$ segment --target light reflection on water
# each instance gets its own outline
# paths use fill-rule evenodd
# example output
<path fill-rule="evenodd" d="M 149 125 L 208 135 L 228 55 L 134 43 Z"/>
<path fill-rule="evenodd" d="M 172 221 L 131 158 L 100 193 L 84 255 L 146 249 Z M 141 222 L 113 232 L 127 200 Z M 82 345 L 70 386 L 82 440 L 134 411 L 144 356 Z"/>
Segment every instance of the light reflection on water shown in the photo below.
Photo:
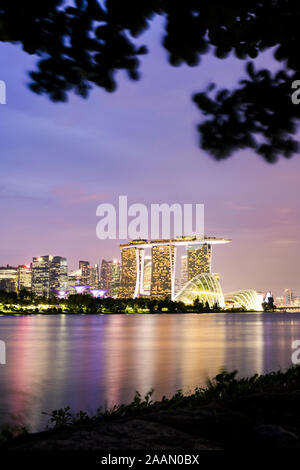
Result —
<path fill-rule="evenodd" d="M 0 423 L 11 422 L 13 417 L 19 423 L 30 425 L 33 430 L 42 429 L 47 419 L 40 413 L 69 405 L 76 411 L 80 409 L 93 412 L 100 406 L 109 406 L 131 401 L 136 390 L 144 394 L 151 389 L 155 389 L 154 399 L 160 399 L 163 395 L 170 396 L 179 389 L 190 391 L 197 386 L 205 385 L 207 377 L 213 377 L 223 366 L 230 370 L 237 369 L 241 375 L 265 372 L 281 368 L 285 369 L 291 365 L 291 342 L 300 338 L 300 313 L 279 313 L 259 314 L 253 313 L 229 314 L 219 313 L 215 314 L 106 315 L 72 316 L 4 316 L 0 318 L 0 339 L 6 342 L 7 365 L 0 365 Z"/>

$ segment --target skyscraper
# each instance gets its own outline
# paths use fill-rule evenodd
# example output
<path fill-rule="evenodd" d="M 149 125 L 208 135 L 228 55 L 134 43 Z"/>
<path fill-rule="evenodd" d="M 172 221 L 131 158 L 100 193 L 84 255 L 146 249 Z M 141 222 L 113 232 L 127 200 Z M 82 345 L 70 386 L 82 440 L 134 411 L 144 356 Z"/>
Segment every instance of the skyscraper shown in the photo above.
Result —
<path fill-rule="evenodd" d="M 35 295 L 40 296 L 49 297 L 50 293 L 50 265 L 53 257 L 49 255 L 44 255 L 46 256 L 34 257 L 32 263 L 32 291 Z"/>
<path fill-rule="evenodd" d="M 89 284 L 90 270 L 90 265 L 89 261 L 79 261 L 79 268 L 81 271 L 81 282 L 83 285 L 87 285 Z"/>
<path fill-rule="evenodd" d="M 151 256 L 145 256 L 144 263 L 144 270 L 143 289 L 143 294 L 146 295 L 150 295 L 151 289 L 152 266 L 152 260 Z"/>
<path fill-rule="evenodd" d="M 145 271 L 145 252 L 148 248 L 152 249 L 151 284 L 150 295 L 154 298 L 169 298 L 174 299 L 175 295 L 176 251 L 178 246 L 187 247 L 187 252 L 186 259 L 183 257 L 182 278 L 189 280 L 201 273 L 211 273 L 211 245 L 230 243 L 230 239 L 211 237 L 184 236 L 172 239 L 150 240 L 137 239 L 120 245 L 122 262 L 121 267 L 121 282 L 119 294 L 119 298 L 135 298 L 140 295 L 144 295 L 144 288 L 145 276 L 149 276 Z"/>
<path fill-rule="evenodd" d="M 49 281 L 50 279 L 50 296 L 55 296 L 57 293 L 57 291 L 63 291 L 67 290 L 68 286 L 68 267 L 66 258 L 58 256 L 54 256 L 50 263 Z"/>
<path fill-rule="evenodd" d="M 187 245 L 187 260 L 188 280 L 190 280 L 197 275 L 201 273 L 211 273 L 211 245 L 206 243 L 199 245 Z"/>
<path fill-rule="evenodd" d="M 9 292 L 16 292 L 17 288 L 17 268 L 8 265 L 4 267 L 0 267 L 0 290 L 3 290 Z"/>
<path fill-rule="evenodd" d="M 111 261 L 108 261 L 104 259 L 103 258 L 101 263 L 100 278 L 100 289 L 103 289 L 107 291 L 107 295 L 109 295 L 111 288 Z"/>
<path fill-rule="evenodd" d="M 134 298 L 138 296 L 141 283 L 141 279 L 143 279 L 143 271 L 144 253 L 144 249 L 137 247 L 127 248 L 122 250 L 121 257 L 121 277 L 119 295 L 120 298 Z"/>
<path fill-rule="evenodd" d="M 101 264 L 100 283 L 100 289 L 106 290 L 106 296 L 110 296 L 114 297 L 118 296 L 120 287 L 120 260 L 110 260 L 108 261 L 103 259 Z"/>
<path fill-rule="evenodd" d="M 17 277 L 17 289 L 19 293 L 22 289 L 31 290 L 32 286 L 32 271 L 31 264 L 27 264 L 29 265 L 20 265 L 18 266 Z"/>
<path fill-rule="evenodd" d="M 188 276 L 187 259 L 187 255 L 185 254 L 181 256 L 180 276 L 180 288 L 183 288 L 186 284 L 188 281 Z"/>
<path fill-rule="evenodd" d="M 89 266 L 89 273 L 88 280 L 87 284 L 93 289 L 98 289 L 99 287 L 99 266 L 100 265 L 96 264 L 92 266 Z"/>
<path fill-rule="evenodd" d="M 284 292 L 285 292 L 286 304 L 286 306 L 293 306 L 294 304 L 295 295 L 292 289 L 290 288 L 286 288 Z"/>
<path fill-rule="evenodd" d="M 47 256 L 34 257 L 32 264 L 32 291 L 35 295 L 48 297 L 56 295 L 56 291 L 62 290 L 66 290 L 68 286 L 68 270 L 66 258 L 57 256 L 45 255 Z"/>
<path fill-rule="evenodd" d="M 112 297 L 117 297 L 119 293 L 120 283 L 120 264 L 119 260 L 113 260 L 111 264 L 111 288 L 110 293 Z"/>
<path fill-rule="evenodd" d="M 174 274 L 175 262 L 176 248 L 172 245 L 159 245 L 152 247 L 152 269 L 151 292 L 151 297 L 156 298 L 172 298 L 174 294 L 175 282 L 175 272 Z"/>

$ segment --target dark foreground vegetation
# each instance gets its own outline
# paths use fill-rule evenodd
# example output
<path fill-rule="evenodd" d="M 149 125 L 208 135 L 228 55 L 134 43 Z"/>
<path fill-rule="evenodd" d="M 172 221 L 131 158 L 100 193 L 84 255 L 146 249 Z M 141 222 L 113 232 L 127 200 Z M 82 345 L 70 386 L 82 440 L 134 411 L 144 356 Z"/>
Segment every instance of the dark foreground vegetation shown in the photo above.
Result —
<path fill-rule="evenodd" d="M 72 415 L 69 408 L 56 410 L 49 414 L 49 429 L 43 432 L 30 434 L 24 428 L 18 436 L 14 436 L 15 431 L 8 427 L 2 431 L 0 450 L 62 450 L 133 450 L 230 449 L 261 449 L 265 450 L 290 449 L 300 449 L 300 365 L 289 369 L 285 372 L 278 371 L 264 375 L 238 379 L 235 372 L 230 373 L 223 371 L 207 384 L 207 388 L 197 388 L 191 395 L 186 395 L 179 391 L 171 398 L 163 397 L 161 401 L 152 402 L 152 391 L 143 398 L 137 392 L 131 404 L 118 406 L 108 411 L 100 409 L 93 417 L 81 411 L 76 415 Z"/>

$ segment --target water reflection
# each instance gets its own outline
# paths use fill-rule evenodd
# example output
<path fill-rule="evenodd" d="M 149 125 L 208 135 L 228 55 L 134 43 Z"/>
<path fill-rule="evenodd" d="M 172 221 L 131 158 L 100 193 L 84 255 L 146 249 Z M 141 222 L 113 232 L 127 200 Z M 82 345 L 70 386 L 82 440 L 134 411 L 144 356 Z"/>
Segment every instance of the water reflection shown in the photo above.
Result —
<path fill-rule="evenodd" d="M 300 338 L 300 313 L 244 314 L 162 315 L 59 316 L 0 317 L 0 339 L 6 341 L 7 353 L 7 364 L 0 366 L 0 423 L 10 421 L 13 415 L 17 422 L 30 424 L 35 431 L 45 424 L 45 418 L 40 412 L 70 405 L 74 410 L 84 409 L 93 413 L 98 406 L 112 406 L 112 404 L 130 401 L 136 389 L 143 393 L 155 388 L 155 398 L 173 394 L 178 388 L 187 391 L 205 384 L 207 377 L 215 375 L 221 368 L 238 369 L 241 375 L 264 372 L 291 366 L 291 342 Z"/>

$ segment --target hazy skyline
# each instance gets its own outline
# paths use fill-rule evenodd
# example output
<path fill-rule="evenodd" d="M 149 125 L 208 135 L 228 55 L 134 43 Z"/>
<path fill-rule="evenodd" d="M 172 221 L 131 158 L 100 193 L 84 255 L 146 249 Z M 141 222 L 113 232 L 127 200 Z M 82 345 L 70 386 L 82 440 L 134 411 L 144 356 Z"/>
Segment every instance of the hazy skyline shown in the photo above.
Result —
<path fill-rule="evenodd" d="M 298 155 L 289 160 L 282 159 L 275 165 L 269 165 L 251 151 L 243 151 L 222 162 L 217 162 L 198 147 L 196 127 L 202 117 L 191 100 L 192 93 L 202 90 L 211 80 L 230 89 L 244 74 L 245 62 L 232 59 L 220 61 L 207 54 L 198 68 L 181 67 L 176 69 L 167 63 L 166 53 L 160 45 L 160 25 L 157 20 L 154 29 L 139 40 L 149 44 L 151 53 L 142 59 L 142 80 L 137 83 L 129 81 L 124 73 L 119 73 L 118 90 L 111 95 L 100 89 L 94 89 L 87 100 L 73 96 L 68 104 L 52 103 L 46 97 L 34 95 L 26 86 L 28 80 L 25 72 L 33 68 L 36 58 L 24 54 L 18 46 L 1 45 L 2 68 L 0 78 L 7 84 L 7 105 L 0 105 L 1 127 L 1 167 L 0 198 L 2 222 L 1 227 L 0 265 L 28 263 L 35 255 L 54 254 L 67 257 L 70 267 L 77 267 L 79 259 L 86 259 L 93 263 L 100 263 L 101 259 L 119 258 L 119 241 L 101 241 L 96 238 L 96 206 L 102 202 L 116 203 L 118 195 L 128 195 L 128 203 L 205 203 L 205 235 L 233 238 L 232 244 L 216 247 L 213 252 L 213 271 L 221 273 L 221 284 L 225 292 L 242 288 L 273 289 L 278 296 L 285 287 L 290 287 L 300 294 L 300 256 L 299 252 L 300 214 L 298 203 L 300 192 L 299 182 L 300 162 Z M 270 54 L 258 60 L 260 64 L 271 64 Z"/>

